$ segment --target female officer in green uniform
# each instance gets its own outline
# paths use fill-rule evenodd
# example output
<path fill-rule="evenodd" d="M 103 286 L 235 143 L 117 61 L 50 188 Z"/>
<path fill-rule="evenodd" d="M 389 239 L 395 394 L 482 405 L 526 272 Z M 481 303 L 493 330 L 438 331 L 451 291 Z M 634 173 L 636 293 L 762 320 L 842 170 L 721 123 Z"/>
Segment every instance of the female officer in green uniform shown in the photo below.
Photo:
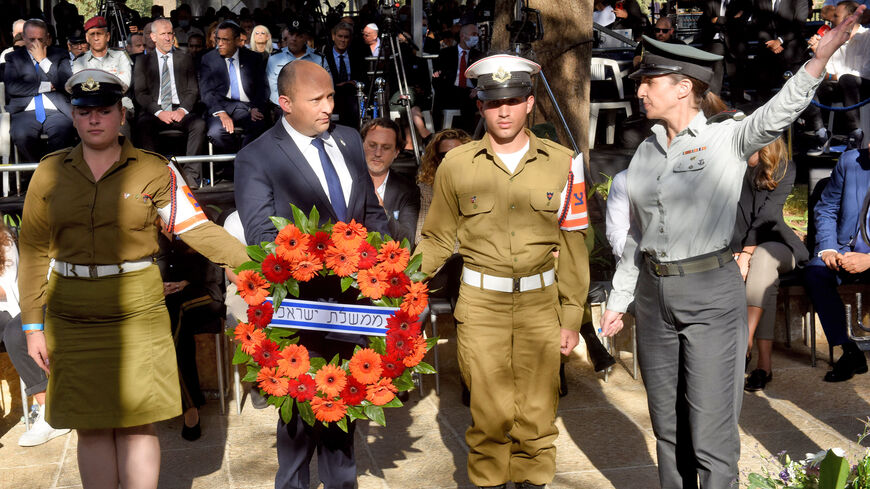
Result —
<path fill-rule="evenodd" d="M 824 74 L 826 61 L 848 38 L 848 33 L 860 14 L 861 10 L 823 38 L 815 57 L 796 73 L 774 98 L 741 121 L 726 117 L 706 118 L 704 111 L 712 100 L 706 89 L 712 80 L 712 63 L 721 58 L 690 47 L 661 43 L 644 36 L 644 54 L 639 70 L 631 76 L 640 79 L 638 94 L 646 109 L 648 118 L 660 120 L 652 135 L 639 146 L 628 168 L 627 187 L 634 221 L 613 281 L 614 288 L 602 320 L 603 335 L 614 335 L 622 326 L 621 318 L 632 299 L 636 303 L 639 355 L 657 446 L 660 482 L 663 489 L 699 487 L 710 489 L 730 488 L 737 478 L 740 443 L 737 423 L 741 406 L 747 325 L 745 296 L 742 279 L 728 247 L 747 159 L 776 138 L 807 107 Z"/>
<path fill-rule="evenodd" d="M 125 116 L 120 100 L 127 88 L 119 78 L 101 70 L 84 69 L 69 79 L 65 88 L 71 93 L 73 123 L 82 141 L 79 145 L 47 155 L 37 168 L 26 196 L 20 235 L 21 264 L 20 277 L 22 319 L 30 355 L 49 375 L 46 417 L 52 426 L 78 429 L 78 465 L 84 487 L 113 488 L 122 487 L 157 488 L 161 452 L 152 423 L 181 414 L 181 404 L 177 368 L 160 273 L 152 258 L 158 251 L 156 220 L 158 215 L 189 245 L 216 263 L 237 266 L 248 259 L 243 246 L 219 227 L 207 220 L 177 171 L 161 156 L 134 148 L 129 141 L 117 134 Z"/>

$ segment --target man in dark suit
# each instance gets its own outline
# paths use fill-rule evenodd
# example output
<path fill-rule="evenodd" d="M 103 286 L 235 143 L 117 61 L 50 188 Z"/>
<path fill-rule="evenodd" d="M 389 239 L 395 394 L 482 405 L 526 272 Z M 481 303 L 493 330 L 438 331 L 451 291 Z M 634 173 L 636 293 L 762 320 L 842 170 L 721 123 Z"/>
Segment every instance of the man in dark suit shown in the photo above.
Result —
<path fill-rule="evenodd" d="M 391 236 L 399 242 L 406 238 L 413 243 L 415 238 L 417 220 L 420 209 L 420 189 L 391 169 L 391 165 L 404 145 L 402 133 L 397 123 L 387 118 L 379 118 L 366 123 L 360 131 L 369 174 L 381 204 L 388 218 Z"/>
<path fill-rule="evenodd" d="M 265 128 L 264 117 L 269 91 L 265 76 L 265 62 L 261 55 L 238 45 L 242 29 L 233 21 L 224 21 L 217 28 L 217 49 L 210 51 L 203 56 L 201 63 L 199 84 L 201 97 L 207 109 L 207 135 L 213 141 L 215 153 L 234 153 L 239 149 L 234 134 L 236 128 L 243 128 L 242 143 L 243 147 L 258 137 Z"/>
<path fill-rule="evenodd" d="M 25 49 L 16 49 L 7 55 L 4 74 L 6 95 L 9 100 L 7 110 L 11 115 L 11 137 L 19 152 L 19 162 L 37 162 L 47 153 L 72 145 L 75 135 L 71 117 L 71 107 L 63 87 L 71 74 L 71 66 L 65 50 L 51 50 L 46 42 L 47 26 L 42 20 L 32 19 L 25 23 L 23 33 Z M 42 140 L 40 135 L 46 135 L 48 139 Z"/>
<path fill-rule="evenodd" d="M 730 99 L 733 106 L 744 103 L 743 73 L 745 69 L 746 57 L 746 44 L 745 33 L 747 22 L 751 15 L 751 0 L 707 0 L 701 3 L 701 15 L 697 22 L 700 30 L 700 38 L 695 41 L 701 43 L 706 51 L 723 56 L 723 60 L 714 63 L 714 82 L 710 87 L 712 92 L 719 95 L 722 85 L 724 72 L 728 75 L 730 87 Z"/>
<path fill-rule="evenodd" d="M 442 49 L 435 63 L 433 76 L 435 85 L 435 98 L 433 110 L 438 118 L 442 115 L 441 111 L 447 109 L 461 109 L 462 121 L 461 125 L 454 123 L 454 127 L 459 127 L 471 133 L 476 127 L 478 119 L 476 101 L 476 80 L 465 77 L 465 70 L 472 64 L 484 56 L 476 47 L 479 40 L 477 26 L 473 24 L 465 24 L 460 31 L 460 41 L 458 45 Z"/>
<path fill-rule="evenodd" d="M 379 204 L 363 158 L 362 142 L 356 131 L 347 127 L 330 125 L 334 92 L 329 74 L 317 64 L 301 59 L 283 66 L 278 78 L 279 103 L 284 115 L 271 129 L 239 152 L 236 159 L 237 177 L 235 184 L 236 203 L 248 244 L 274 240 L 277 234 L 269 216 L 280 216 L 292 219 L 291 202 L 307 214 L 315 205 L 320 214 L 320 223 L 356 220 L 372 231 L 388 233 L 387 217 Z M 309 427 L 294 409 L 293 418 L 288 425 L 279 418 L 277 430 L 277 452 L 279 463 L 275 487 L 283 489 L 309 488 L 309 461 L 317 448 L 319 476 L 325 487 L 355 488 L 356 470 L 353 445 L 354 423 L 349 423 L 347 434 L 335 425 Z M 355 336 L 302 330 L 298 335 L 313 356 L 331 358 L 337 353 L 348 359 L 360 340 Z M 335 276 L 313 280 L 305 284 L 300 290 L 302 299 L 355 302 L 357 291 L 339 296 L 340 284 Z"/>
<path fill-rule="evenodd" d="M 192 111 L 198 95 L 198 89 L 193 60 L 185 52 L 173 49 L 174 34 L 172 23 L 167 19 L 158 19 L 153 22 L 151 36 L 156 45 L 155 50 L 142 55 L 134 68 L 134 90 L 136 102 L 141 108 L 136 130 L 141 148 L 153 151 L 158 151 L 157 137 L 159 132 L 168 129 L 175 129 L 184 132 L 187 138 L 186 155 L 201 155 L 205 134 L 205 122 Z M 184 171 L 191 184 L 199 184 L 201 176 L 201 163 L 184 165 Z"/>
<path fill-rule="evenodd" d="M 783 75 L 785 71 L 796 72 L 798 65 L 802 60 L 807 47 L 802 31 L 808 17 L 809 11 L 806 0 L 754 0 L 752 15 L 757 31 L 759 47 L 756 59 L 759 76 L 758 94 L 761 102 L 766 102 L 770 97 L 773 88 L 781 86 L 784 82 Z"/>
<path fill-rule="evenodd" d="M 868 226 L 868 209 L 870 202 L 870 148 L 843 152 L 814 210 L 816 230 L 815 256 L 808 263 L 805 274 L 805 285 L 814 307 L 819 316 L 829 344 L 833 346 L 842 345 L 843 354 L 823 379 L 828 382 L 848 381 L 854 374 L 866 373 L 868 369 L 865 355 L 848 336 L 844 305 L 836 287 L 843 283 L 870 283 L 870 230 Z"/>
<path fill-rule="evenodd" d="M 335 90 L 336 112 L 339 116 L 339 124 L 358 128 L 360 119 L 358 100 L 356 96 L 356 82 L 365 83 L 368 79 L 365 58 L 348 48 L 353 37 L 353 26 L 346 23 L 339 23 L 332 30 L 332 49 L 325 53 L 324 58 L 332 75 L 333 85 Z"/>

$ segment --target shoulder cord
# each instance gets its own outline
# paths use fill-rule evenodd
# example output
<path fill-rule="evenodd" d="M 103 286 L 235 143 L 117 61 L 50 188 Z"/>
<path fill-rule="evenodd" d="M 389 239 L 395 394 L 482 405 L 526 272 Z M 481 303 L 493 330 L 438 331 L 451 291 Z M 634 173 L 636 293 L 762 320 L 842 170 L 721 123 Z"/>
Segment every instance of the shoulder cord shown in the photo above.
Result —
<path fill-rule="evenodd" d="M 169 222 L 167 223 L 169 231 L 174 233 L 175 229 L 175 224 L 177 208 L 177 181 L 175 173 L 172 168 L 167 168 L 170 172 L 170 211 Z"/>
<path fill-rule="evenodd" d="M 568 178 L 567 191 L 564 209 L 563 209 L 558 221 L 560 225 L 564 222 L 570 207 L 571 198 L 573 190 L 573 182 L 574 176 L 572 170 L 569 170 Z"/>

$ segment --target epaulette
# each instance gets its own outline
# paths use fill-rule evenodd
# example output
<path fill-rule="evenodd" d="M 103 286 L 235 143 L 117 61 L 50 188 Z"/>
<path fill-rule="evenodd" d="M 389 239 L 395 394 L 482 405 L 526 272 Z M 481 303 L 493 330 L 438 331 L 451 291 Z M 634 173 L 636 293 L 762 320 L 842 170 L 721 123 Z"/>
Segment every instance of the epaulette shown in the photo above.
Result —
<path fill-rule="evenodd" d="M 158 158 L 160 160 L 165 164 L 169 164 L 169 160 L 159 153 L 144 149 L 138 148 L 137 148 L 141 153 Z"/>
<path fill-rule="evenodd" d="M 452 149 L 448 153 L 451 157 L 451 159 L 464 154 L 469 153 L 476 153 L 484 149 L 486 147 L 482 143 L 483 140 L 479 140 L 477 141 L 472 141 Z"/>
<path fill-rule="evenodd" d="M 732 119 L 738 121 L 745 119 L 746 114 L 739 110 L 727 110 L 718 113 L 707 119 L 707 124 L 710 124 L 722 122 L 726 120 Z"/>
<path fill-rule="evenodd" d="M 564 146 L 549 139 L 543 138 L 538 138 L 538 141 L 549 150 L 555 152 L 560 152 L 565 154 L 570 157 L 573 157 L 574 151 Z"/>
<path fill-rule="evenodd" d="M 50 158 L 59 157 L 60 161 L 63 161 L 71 151 L 72 151 L 73 147 L 65 147 L 67 148 L 60 149 L 47 154 L 40 160 L 44 161 Z"/>

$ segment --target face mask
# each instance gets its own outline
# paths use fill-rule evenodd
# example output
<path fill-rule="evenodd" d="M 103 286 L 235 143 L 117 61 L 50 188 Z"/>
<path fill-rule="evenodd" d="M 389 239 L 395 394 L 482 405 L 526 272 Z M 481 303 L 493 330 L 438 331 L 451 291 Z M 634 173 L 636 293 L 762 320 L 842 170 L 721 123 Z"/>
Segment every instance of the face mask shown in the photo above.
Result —
<path fill-rule="evenodd" d="M 466 40 L 466 44 L 467 44 L 469 48 L 473 48 L 477 46 L 479 40 L 479 36 L 471 36 Z"/>
<path fill-rule="evenodd" d="M 185 28 L 189 26 L 189 21 L 187 20 L 179 20 L 179 25 L 181 28 Z"/>
<path fill-rule="evenodd" d="M 428 27 L 424 26 L 422 28 L 422 34 L 424 38 L 427 36 L 428 32 Z"/>

